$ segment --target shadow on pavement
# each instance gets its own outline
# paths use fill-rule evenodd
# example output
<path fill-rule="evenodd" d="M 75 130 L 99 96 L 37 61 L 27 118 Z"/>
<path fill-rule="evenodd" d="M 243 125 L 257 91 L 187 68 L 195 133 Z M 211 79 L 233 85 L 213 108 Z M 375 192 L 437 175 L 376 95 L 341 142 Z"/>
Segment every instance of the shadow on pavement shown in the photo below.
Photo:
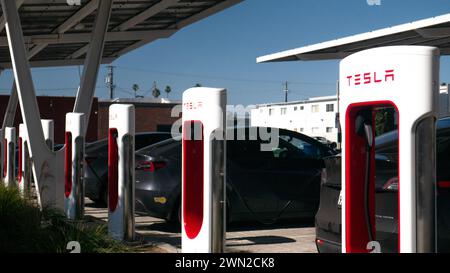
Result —
<path fill-rule="evenodd" d="M 314 227 L 314 219 L 300 219 L 295 220 L 291 220 L 281 221 L 279 223 L 271 224 L 266 225 L 258 222 L 244 222 L 232 223 L 227 226 L 227 231 L 231 232 L 246 231 L 271 230 L 287 228 L 307 228 Z M 181 233 L 181 228 L 180 224 L 165 222 L 157 222 L 153 223 L 146 224 L 140 224 L 139 227 L 140 230 L 151 231 L 155 231 L 173 233 Z"/>
<path fill-rule="evenodd" d="M 244 222 L 232 223 L 227 226 L 227 231 L 233 232 L 238 231 L 251 231 L 266 230 L 270 230 L 288 228 L 309 228 L 314 227 L 314 219 L 312 218 L 310 219 L 301 219 L 285 220 L 272 224 L 263 224 L 259 222 Z"/>
<path fill-rule="evenodd" d="M 258 245 L 265 244 L 263 245 L 272 244 L 277 244 L 292 243 L 297 242 L 293 239 L 281 236 L 256 236 L 252 237 L 248 237 L 232 238 L 226 240 L 237 241 L 237 243 L 227 243 L 227 246 L 231 247 L 236 246 L 245 246 Z"/>

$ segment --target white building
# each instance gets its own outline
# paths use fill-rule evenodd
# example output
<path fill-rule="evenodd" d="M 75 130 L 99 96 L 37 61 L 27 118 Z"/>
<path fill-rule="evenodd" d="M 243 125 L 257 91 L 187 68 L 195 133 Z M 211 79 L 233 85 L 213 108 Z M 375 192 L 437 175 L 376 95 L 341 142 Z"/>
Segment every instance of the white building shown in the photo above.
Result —
<path fill-rule="evenodd" d="M 251 110 L 251 126 L 266 126 L 286 129 L 302 133 L 312 137 L 318 136 L 323 137 L 333 142 L 337 142 L 338 132 L 336 121 L 336 116 L 338 112 L 337 96 L 327 96 L 323 97 L 316 97 L 301 101 L 296 101 L 285 103 L 276 103 L 256 105 L 255 109 Z M 440 86 L 439 109 L 439 117 L 445 117 L 450 116 L 450 106 L 449 85 L 445 84 Z"/>
<path fill-rule="evenodd" d="M 319 97 L 311 98 L 307 100 L 284 103 L 278 103 L 257 105 L 251 112 L 251 126 L 265 126 L 281 128 L 299 132 L 311 136 L 319 136 L 324 137 L 333 142 L 337 142 L 338 129 L 336 128 L 337 98 L 336 96 L 328 96 L 324 97 Z"/>

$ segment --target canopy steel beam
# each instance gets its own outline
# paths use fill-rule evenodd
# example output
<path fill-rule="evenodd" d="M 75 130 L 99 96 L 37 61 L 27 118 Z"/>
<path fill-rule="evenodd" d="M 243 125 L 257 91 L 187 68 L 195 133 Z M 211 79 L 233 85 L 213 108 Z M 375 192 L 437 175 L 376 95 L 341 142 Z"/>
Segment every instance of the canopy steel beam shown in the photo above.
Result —
<path fill-rule="evenodd" d="M 4 30 L 5 26 L 5 17 L 3 14 L 0 18 L 0 32 L 2 32 Z M 18 9 L 20 8 L 25 1 L 26 0 L 16 0 L 16 4 Z"/>
<path fill-rule="evenodd" d="M 129 19 L 112 30 L 114 31 L 124 31 L 129 29 L 148 19 L 168 8 L 178 3 L 181 0 L 163 0 L 158 3 L 153 5 L 147 9 L 135 16 Z"/>
<path fill-rule="evenodd" d="M 90 43 L 92 38 L 92 33 L 71 33 L 69 34 L 45 34 L 41 35 L 25 36 L 24 39 L 26 45 L 36 45 L 30 50 L 29 57 L 31 58 L 37 54 L 38 52 L 36 48 L 41 48 L 41 46 L 45 47 L 50 44 L 59 44 L 82 43 Z M 150 36 L 166 36 L 170 34 L 174 33 L 174 30 L 151 30 L 147 31 L 122 31 L 108 32 L 106 35 L 106 41 L 130 41 L 147 39 Z M 0 46 L 7 46 L 8 42 L 6 37 L 0 37 Z"/>
<path fill-rule="evenodd" d="M 21 108 L 21 113 L 28 131 L 30 137 L 29 139 L 30 153 L 36 184 L 36 188 L 38 195 L 38 203 L 42 206 L 51 206 L 57 208 L 62 208 L 63 194 L 64 189 L 62 167 L 62 153 L 57 154 L 50 150 L 46 144 L 41 123 L 39 111 L 35 93 L 35 89 L 28 60 L 28 56 L 24 41 L 22 28 L 17 6 L 15 1 L 1 0 L 1 5 L 5 21 L 5 26 L 8 39 L 10 52 L 17 90 L 18 97 Z"/>
<path fill-rule="evenodd" d="M 83 73 L 80 85 L 76 99 L 73 112 L 85 114 L 86 122 L 89 122 L 92 103 L 94 95 L 99 70 L 101 62 L 110 18 L 112 12 L 113 0 L 103 0 L 99 2 L 98 11 L 91 43 L 89 45 L 89 50 L 85 61 Z M 89 126 L 85 126 L 85 134 Z"/>
<path fill-rule="evenodd" d="M 85 6 L 79 10 L 69 18 L 56 29 L 53 33 L 58 34 L 62 34 L 69 30 L 88 16 L 94 11 L 96 10 L 98 6 L 99 0 L 92 0 Z M 37 45 L 31 49 L 29 54 L 30 58 L 34 57 L 36 55 L 50 44 L 50 42 L 46 43 L 45 42 L 38 45 Z"/>
<path fill-rule="evenodd" d="M 81 59 L 74 59 L 72 60 L 50 60 L 34 61 L 30 61 L 29 63 L 31 67 L 48 67 L 77 66 L 85 64 L 85 60 Z M 113 61 L 117 59 L 116 57 L 106 57 L 108 58 L 103 58 L 102 63 L 103 64 L 109 64 L 113 62 Z M 9 62 L 5 63 L 0 63 L 0 68 L 8 69 L 12 69 L 12 64 Z"/>
<path fill-rule="evenodd" d="M 112 30 L 115 31 L 125 31 L 130 28 L 155 15 L 159 13 L 169 7 L 180 1 L 178 0 L 163 0 L 137 15 L 131 18 L 117 27 Z M 90 46 L 86 45 L 75 52 L 68 58 L 75 59 L 80 57 L 87 52 Z M 138 39 L 140 40 L 151 41 L 160 38 L 156 34 L 151 36 L 153 37 L 155 36 L 159 38 L 148 38 L 143 37 L 143 39 Z M 161 33 L 161 37 L 167 37 L 175 32 L 173 32 L 168 36 L 167 33 Z"/>

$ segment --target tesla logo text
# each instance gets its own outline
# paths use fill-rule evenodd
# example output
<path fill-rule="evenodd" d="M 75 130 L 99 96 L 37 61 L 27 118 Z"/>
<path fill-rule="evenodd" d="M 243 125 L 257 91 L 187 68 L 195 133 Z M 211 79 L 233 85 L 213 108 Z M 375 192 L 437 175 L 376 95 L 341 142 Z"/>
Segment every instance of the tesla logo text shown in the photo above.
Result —
<path fill-rule="evenodd" d="M 393 69 L 389 70 L 385 70 L 384 73 L 375 72 L 371 72 L 363 73 L 347 76 L 348 81 L 348 85 L 350 86 L 354 85 L 355 86 L 363 85 L 374 84 L 391 81 L 395 81 L 395 74 Z"/>
<path fill-rule="evenodd" d="M 184 108 L 187 110 L 194 110 L 201 109 L 203 105 L 203 102 L 187 102 L 183 104 Z"/>

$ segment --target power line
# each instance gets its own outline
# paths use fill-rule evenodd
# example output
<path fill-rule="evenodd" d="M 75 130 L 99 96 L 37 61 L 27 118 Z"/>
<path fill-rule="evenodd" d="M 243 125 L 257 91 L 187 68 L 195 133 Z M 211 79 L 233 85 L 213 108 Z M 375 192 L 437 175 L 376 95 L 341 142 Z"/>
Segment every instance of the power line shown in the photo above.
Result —
<path fill-rule="evenodd" d="M 286 81 L 284 87 L 285 97 L 285 101 L 287 104 L 288 100 L 288 94 L 289 90 L 288 86 L 288 82 Z"/>
<path fill-rule="evenodd" d="M 224 77 L 208 75 L 192 74 L 188 73 L 170 72 L 139 68 L 135 68 L 120 66 L 116 66 L 116 68 L 126 70 L 132 71 L 147 72 L 158 74 L 170 75 L 182 77 L 196 78 L 209 79 L 215 79 L 231 81 L 247 82 L 268 83 L 275 83 L 279 84 L 281 81 L 272 80 L 250 79 L 240 78 L 228 77 Z M 291 81 L 288 83 L 295 85 L 315 85 L 334 86 L 336 83 L 316 82 L 301 82 Z"/>

